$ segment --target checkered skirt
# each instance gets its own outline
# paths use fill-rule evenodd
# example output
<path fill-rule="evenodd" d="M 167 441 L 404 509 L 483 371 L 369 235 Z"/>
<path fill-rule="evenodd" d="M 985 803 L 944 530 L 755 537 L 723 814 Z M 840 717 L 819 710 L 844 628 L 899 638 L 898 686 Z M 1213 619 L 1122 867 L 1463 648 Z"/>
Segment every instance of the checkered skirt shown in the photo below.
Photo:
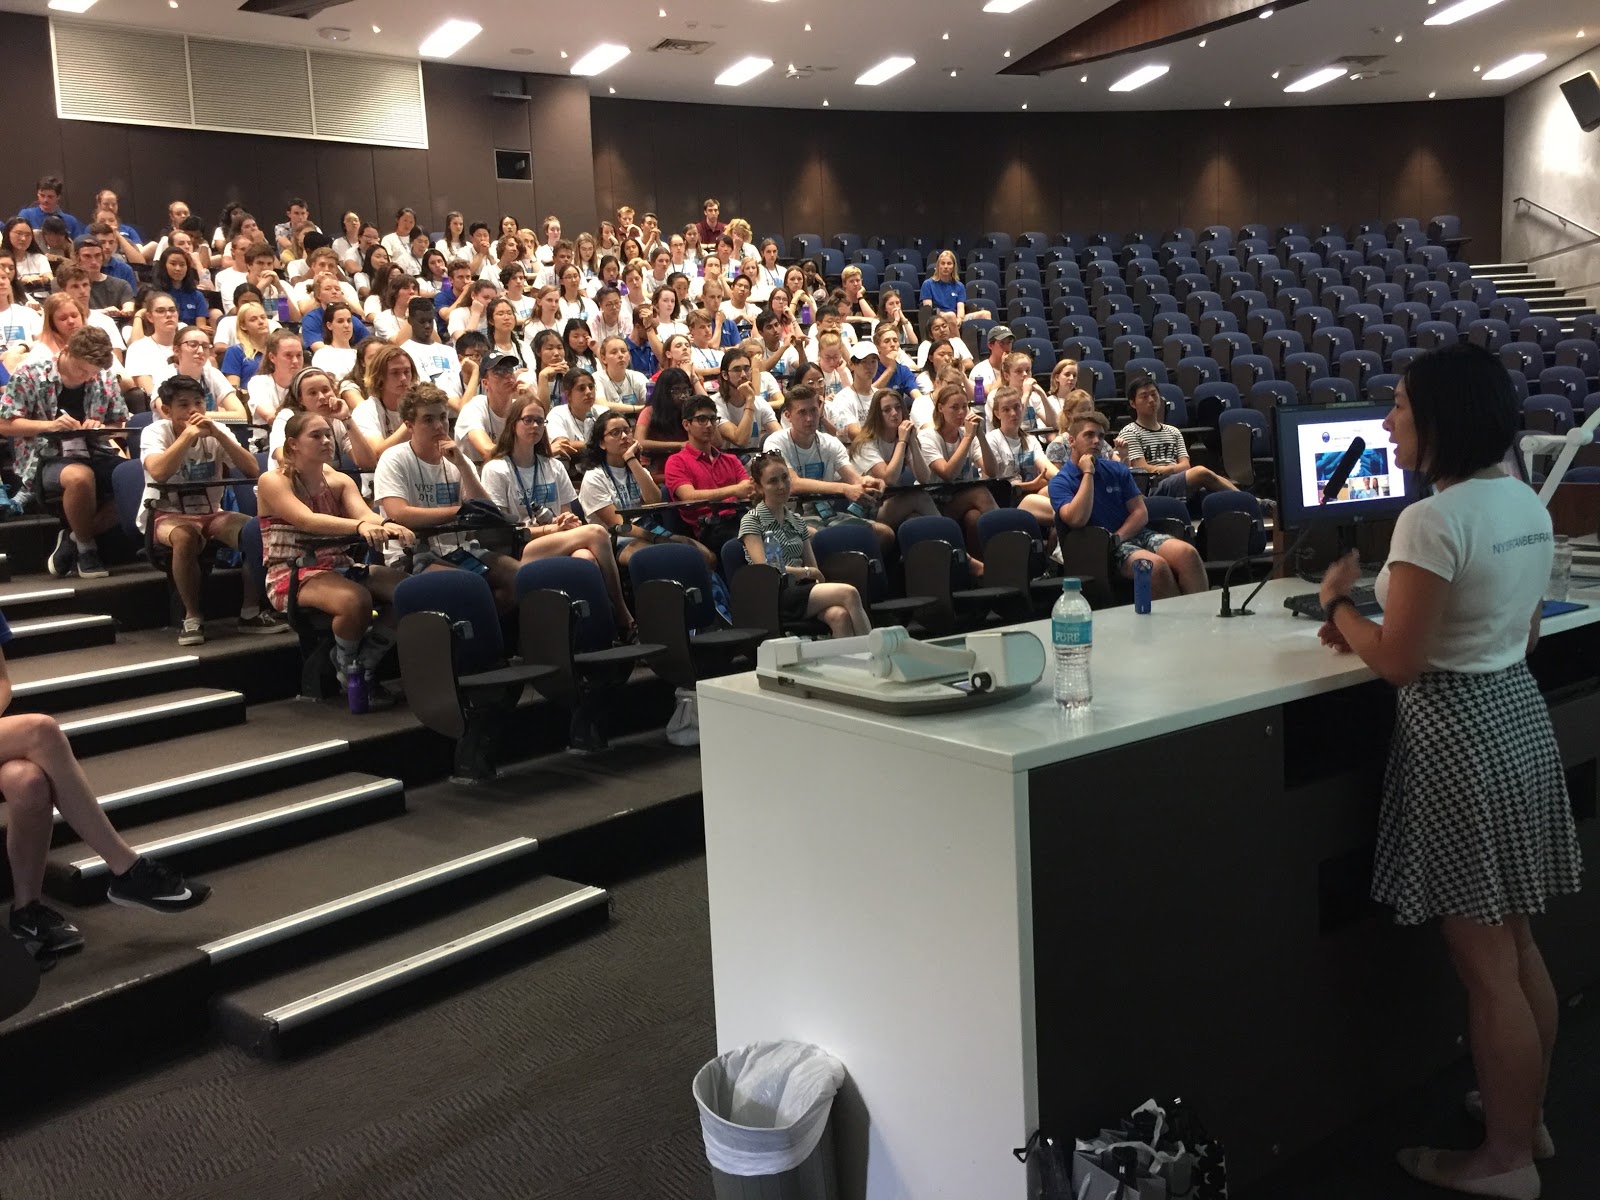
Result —
<path fill-rule="evenodd" d="M 1399 690 L 1396 727 L 1387 768 L 1374 871 L 1373 898 L 1394 908 L 1398 924 L 1416 924 L 1444 915 L 1465 916 L 1486 924 L 1499 924 L 1506 915 L 1542 913 L 1548 896 L 1578 891 L 1582 862 L 1559 753 L 1545 701 L 1524 662 L 1487 674 L 1431 672 Z"/>

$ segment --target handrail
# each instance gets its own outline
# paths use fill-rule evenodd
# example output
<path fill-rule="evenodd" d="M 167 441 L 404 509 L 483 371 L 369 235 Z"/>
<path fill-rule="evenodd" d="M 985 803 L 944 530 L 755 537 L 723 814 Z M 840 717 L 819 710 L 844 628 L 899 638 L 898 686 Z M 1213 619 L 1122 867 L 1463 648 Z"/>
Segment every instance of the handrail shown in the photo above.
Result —
<path fill-rule="evenodd" d="M 1574 226 L 1596 238 L 1600 238 L 1600 230 L 1593 229 L 1572 218 L 1547 207 L 1524 196 L 1519 196 L 1513 200 L 1512 204 L 1521 204 L 1536 208 L 1555 217 L 1563 228 Z"/>

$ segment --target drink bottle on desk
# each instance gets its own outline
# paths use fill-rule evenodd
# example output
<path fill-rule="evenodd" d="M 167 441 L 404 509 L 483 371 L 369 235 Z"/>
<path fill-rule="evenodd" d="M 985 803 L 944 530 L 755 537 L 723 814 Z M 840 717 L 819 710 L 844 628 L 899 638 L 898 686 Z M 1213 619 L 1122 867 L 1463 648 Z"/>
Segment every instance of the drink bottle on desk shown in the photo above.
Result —
<path fill-rule="evenodd" d="M 1570 537 L 1566 535 L 1554 535 L 1554 552 L 1550 579 L 1545 598 L 1558 601 L 1565 601 L 1569 600 L 1574 552 Z"/>
<path fill-rule="evenodd" d="M 1054 692 L 1055 700 L 1069 712 L 1084 712 L 1089 708 L 1092 697 L 1090 658 L 1092 647 L 1092 609 L 1081 593 L 1081 582 L 1076 577 L 1062 580 L 1062 594 L 1052 609 L 1051 627 L 1056 666 Z"/>
<path fill-rule="evenodd" d="M 1135 562 L 1134 577 L 1134 606 L 1137 614 L 1147 615 L 1151 612 L 1153 564 L 1147 559 L 1140 559 Z"/>

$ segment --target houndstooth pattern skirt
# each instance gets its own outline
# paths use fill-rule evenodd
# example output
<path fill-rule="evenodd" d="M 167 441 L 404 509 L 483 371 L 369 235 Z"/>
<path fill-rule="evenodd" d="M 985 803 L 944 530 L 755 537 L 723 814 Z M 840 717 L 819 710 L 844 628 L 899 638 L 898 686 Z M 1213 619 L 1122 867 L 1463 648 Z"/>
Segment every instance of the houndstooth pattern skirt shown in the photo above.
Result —
<path fill-rule="evenodd" d="M 1399 924 L 1418 924 L 1440 915 L 1464 916 L 1492 926 L 1508 915 L 1542 913 L 1548 896 L 1579 890 L 1582 862 L 1559 753 L 1545 701 L 1524 662 L 1503 670 L 1485 674 L 1431 672 L 1399 690 L 1396 726 L 1385 778 L 1372 893 L 1374 899 L 1394 908 Z"/>

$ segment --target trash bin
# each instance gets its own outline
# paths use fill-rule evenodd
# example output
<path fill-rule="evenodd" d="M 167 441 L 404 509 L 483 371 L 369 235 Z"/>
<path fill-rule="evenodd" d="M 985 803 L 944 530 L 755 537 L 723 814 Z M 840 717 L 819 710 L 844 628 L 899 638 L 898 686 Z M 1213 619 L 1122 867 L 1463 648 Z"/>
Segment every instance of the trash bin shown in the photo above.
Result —
<path fill-rule="evenodd" d="M 707 1159 L 712 1167 L 715 1200 L 837 1200 L 838 1185 L 830 1117 L 833 1099 L 845 1075 L 842 1062 L 813 1045 L 790 1042 L 757 1042 L 718 1056 L 697 1072 L 692 1089 L 700 1114 Z"/>

